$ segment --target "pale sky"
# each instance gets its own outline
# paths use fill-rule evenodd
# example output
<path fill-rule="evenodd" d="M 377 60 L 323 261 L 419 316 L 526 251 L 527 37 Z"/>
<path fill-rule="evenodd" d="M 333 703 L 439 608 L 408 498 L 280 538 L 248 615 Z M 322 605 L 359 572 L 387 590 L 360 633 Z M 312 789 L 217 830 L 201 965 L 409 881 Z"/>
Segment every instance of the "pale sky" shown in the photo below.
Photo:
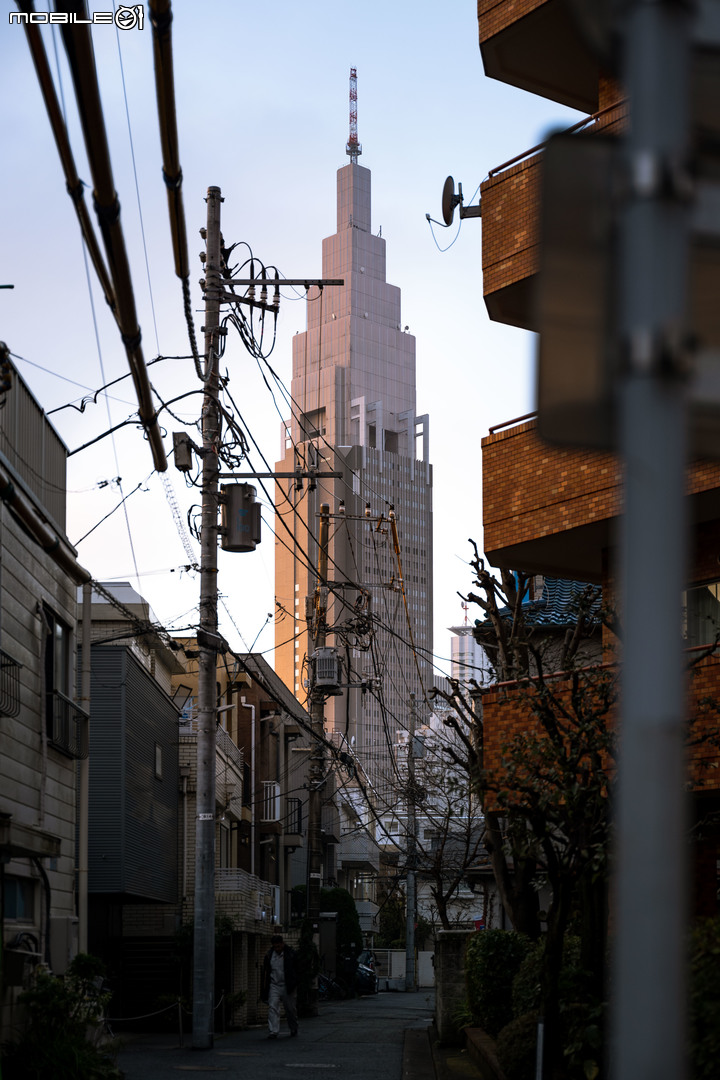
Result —
<path fill-rule="evenodd" d="M 321 276 L 321 240 L 335 231 L 336 170 L 347 163 L 349 70 L 357 67 L 360 162 L 372 171 L 372 229 L 387 240 L 387 280 L 402 289 L 402 319 L 417 339 L 417 412 L 430 414 L 430 455 L 434 468 L 435 566 L 435 650 L 439 670 L 449 671 L 449 626 L 463 621 L 458 592 L 471 588 L 468 536 L 482 542 L 480 441 L 490 426 L 533 409 L 534 341 L 531 334 L 490 322 L 482 298 L 480 219 L 435 231 L 440 253 L 424 215 L 439 219 L 442 182 L 451 173 L 469 201 L 489 170 L 578 119 L 579 114 L 485 78 L 478 44 L 476 0 L 386 0 L 250 3 L 243 0 L 174 0 L 173 42 L 180 148 L 197 334 L 202 345 L 201 238 L 208 185 L 222 188 L 224 241 L 250 243 L 255 255 L 288 277 Z M 22 28 L 8 23 L 16 5 L 0 0 L 0 76 L 2 84 L 0 199 L 0 283 L 16 286 L 0 292 L 0 338 L 7 343 L 24 378 L 46 412 L 74 402 L 128 371 L 124 349 L 91 270 L 97 341 L 80 235 Z M 146 9 L 144 30 L 96 26 L 93 38 L 116 186 L 119 195 L 146 360 L 189 354 L 179 281 L 174 274 L 155 97 L 151 32 Z M 68 458 L 68 536 L 96 580 L 130 579 L 170 631 L 198 624 L 199 576 L 182 570 L 187 557 L 141 430 L 131 425 Z M 273 626 L 265 618 L 274 608 L 274 538 L 269 526 L 255 554 L 220 554 L 219 588 L 233 619 L 220 607 L 221 631 L 235 649 L 273 650 Z M 245 423 L 271 464 L 280 456 L 280 417 L 254 359 L 231 330 L 222 366 Z M 129 377 L 81 412 L 65 408 L 50 418 L 72 451 L 130 416 L 136 407 Z M 73 150 L 90 208 L 92 187 L 59 28 L 44 27 L 42 33 L 56 82 L 64 97 Z M 305 327 L 305 302 L 285 288 L 271 364 L 289 389 L 291 374 L 290 338 Z M 164 401 L 199 388 L 190 359 L 168 359 L 149 367 L 150 379 Z M 201 498 L 171 463 L 168 472 L 183 514 Z M 200 397 L 197 393 L 172 407 L 186 425 L 199 416 Z M 167 418 L 166 452 L 178 422 Z M 97 12 L 113 10 L 101 1 L 89 5 Z M 124 495 L 125 506 L 102 523 Z M 265 468 L 256 452 L 251 467 Z M 288 411 L 276 393 L 280 414 Z"/>

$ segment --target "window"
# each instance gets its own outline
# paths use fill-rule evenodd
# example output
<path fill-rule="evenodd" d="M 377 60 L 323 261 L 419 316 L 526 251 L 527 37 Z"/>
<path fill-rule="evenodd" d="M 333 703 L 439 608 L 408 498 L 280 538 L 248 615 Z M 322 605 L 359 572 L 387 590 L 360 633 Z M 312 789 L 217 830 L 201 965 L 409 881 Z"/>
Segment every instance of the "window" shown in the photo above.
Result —
<path fill-rule="evenodd" d="M 265 781 L 263 784 L 262 822 L 274 822 L 280 820 L 280 786 L 277 782 L 271 781 Z"/>
<path fill-rule="evenodd" d="M 326 435 L 326 411 L 324 407 L 304 414 L 302 419 L 303 439 L 307 440 L 320 437 Z"/>
<path fill-rule="evenodd" d="M 227 868 L 231 866 L 230 856 L 231 848 L 231 835 L 229 827 L 221 822 L 219 837 L 219 862 L 220 868 Z"/>
<path fill-rule="evenodd" d="M 155 743 L 155 765 L 154 763 L 155 778 L 162 779 L 162 749 L 161 744 Z"/>
<path fill-rule="evenodd" d="M 688 647 L 712 643 L 720 633 L 720 582 L 714 582 L 688 589 L 683 598 L 683 636 Z"/>
<path fill-rule="evenodd" d="M 44 607 L 45 626 L 44 659 L 46 713 L 46 731 L 50 743 L 58 749 L 72 757 L 81 758 L 87 755 L 87 734 L 85 724 L 86 716 L 71 699 L 71 629 L 49 609 Z"/>
<path fill-rule="evenodd" d="M 30 880 L 6 876 L 4 880 L 3 898 L 4 904 L 4 918 L 21 922 L 34 923 L 34 895 L 35 891 L 34 882 Z"/>

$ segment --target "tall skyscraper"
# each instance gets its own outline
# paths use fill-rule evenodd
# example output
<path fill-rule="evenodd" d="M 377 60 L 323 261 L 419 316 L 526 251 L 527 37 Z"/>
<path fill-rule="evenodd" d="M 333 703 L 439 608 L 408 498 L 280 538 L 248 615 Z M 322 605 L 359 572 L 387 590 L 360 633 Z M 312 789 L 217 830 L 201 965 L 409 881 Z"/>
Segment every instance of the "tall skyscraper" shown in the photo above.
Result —
<path fill-rule="evenodd" d="M 326 703 L 326 729 L 337 744 L 346 743 L 379 793 L 392 781 L 397 731 L 408 727 L 411 694 L 415 695 L 420 717 L 431 680 L 433 605 L 432 580 L 432 470 L 429 460 L 429 421 L 416 413 L 415 339 L 402 324 L 399 288 L 386 282 L 386 240 L 371 231 L 371 173 L 356 162 L 360 144 L 347 144 L 351 161 L 337 173 L 337 232 L 322 242 L 322 278 L 344 278 L 344 286 L 310 290 L 307 306 L 307 329 L 293 338 L 292 416 L 283 430 L 284 444 L 278 472 L 310 467 L 343 473 L 342 479 L 318 479 L 316 489 L 307 481 L 279 480 L 276 552 L 276 597 L 288 615 L 276 624 L 276 670 L 302 701 L 308 676 L 306 658 L 313 653 L 305 623 L 305 598 L 313 593 L 316 581 L 318 517 L 322 502 L 330 505 L 329 574 L 330 588 L 328 645 L 336 645 L 344 667 L 342 682 L 353 684 Z M 396 555 L 390 516 L 394 513 L 400 550 Z"/>

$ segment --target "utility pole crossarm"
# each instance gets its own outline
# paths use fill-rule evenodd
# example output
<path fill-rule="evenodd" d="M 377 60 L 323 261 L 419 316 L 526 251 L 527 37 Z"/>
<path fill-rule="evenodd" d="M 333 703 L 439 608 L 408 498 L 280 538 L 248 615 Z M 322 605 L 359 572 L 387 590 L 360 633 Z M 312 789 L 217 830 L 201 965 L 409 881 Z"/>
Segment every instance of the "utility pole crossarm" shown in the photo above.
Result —
<path fill-rule="evenodd" d="M 324 286 L 344 286 L 344 279 L 287 279 L 252 278 L 248 279 L 225 279 L 218 285 L 251 287 L 260 286 L 266 295 L 257 301 L 254 296 L 240 295 L 225 291 L 219 286 L 215 299 L 219 303 L 243 304 L 266 311 L 277 312 L 280 298 L 279 290 L 282 285 L 301 285 L 307 290 L 312 286 L 318 286 L 321 291 Z M 267 299 L 267 290 L 270 286 L 274 289 L 274 296 L 272 300 Z"/>
<path fill-rule="evenodd" d="M 226 285 L 256 286 L 258 285 L 266 287 L 300 286 L 307 288 L 314 286 L 321 288 L 325 286 L 344 286 L 344 279 L 320 279 L 298 278 L 293 279 L 283 278 L 243 278 L 222 279 L 221 284 Z M 234 299 L 240 298 L 230 297 Z"/>
<path fill-rule="evenodd" d="M 276 472 L 257 472 L 235 473 L 223 473 L 219 474 L 219 479 L 289 479 L 304 478 L 317 479 L 334 478 L 343 479 L 343 473 L 338 471 L 322 472 L 314 470 L 307 470 L 303 471 L 297 470 L 298 471 Z"/>

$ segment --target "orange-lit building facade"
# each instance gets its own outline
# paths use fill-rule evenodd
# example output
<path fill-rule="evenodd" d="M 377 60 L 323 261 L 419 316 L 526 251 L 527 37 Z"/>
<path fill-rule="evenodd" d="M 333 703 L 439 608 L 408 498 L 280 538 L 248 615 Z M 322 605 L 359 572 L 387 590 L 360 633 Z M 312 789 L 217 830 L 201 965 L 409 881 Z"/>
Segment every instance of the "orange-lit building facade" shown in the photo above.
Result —
<path fill-rule="evenodd" d="M 482 442 L 484 549 L 491 564 L 529 572 L 601 583 L 608 599 L 614 592 L 616 535 L 622 507 L 622 472 L 619 460 L 610 453 L 550 445 L 539 438 L 535 417 L 527 417 L 493 429 Z M 578 126 L 578 136 L 620 127 L 626 114 L 620 91 L 591 57 L 562 0 L 478 0 L 479 41 L 485 72 L 489 76 L 588 113 L 588 122 Z M 534 297 L 539 263 L 538 228 L 543 151 L 536 147 L 524 154 L 520 146 L 517 158 L 491 171 L 481 190 L 483 225 L 482 251 L 484 300 L 492 320 L 535 330 Z M 694 905 L 699 914 L 717 914 L 717 865 L 720 841 L 720 825 L 711 825 L 716 812 L 720 818 L 720 751 L 713 742 L 720 726 L 720 659 L 709 657 L 694 665 L 688 688 L 689 714 L 695 718 L 695 732 L 687 753 L 694 822 L 705 821 L 694 845 L 696 887 Z M 683 630 L 690 662 L 699 647 L 713 642 L 720 629 L 720 467 L 714 462 L 694 461 L 687 471 L 688 513 L 691 524 L 691 553 Z M 485 765 L 491 770 L 499 764 L 502 746 L 529 721 L 510 688 L 490 692 L 484 699 Z M 605 633 L 606 658 L 611 661 L 611 635 Z"/>

